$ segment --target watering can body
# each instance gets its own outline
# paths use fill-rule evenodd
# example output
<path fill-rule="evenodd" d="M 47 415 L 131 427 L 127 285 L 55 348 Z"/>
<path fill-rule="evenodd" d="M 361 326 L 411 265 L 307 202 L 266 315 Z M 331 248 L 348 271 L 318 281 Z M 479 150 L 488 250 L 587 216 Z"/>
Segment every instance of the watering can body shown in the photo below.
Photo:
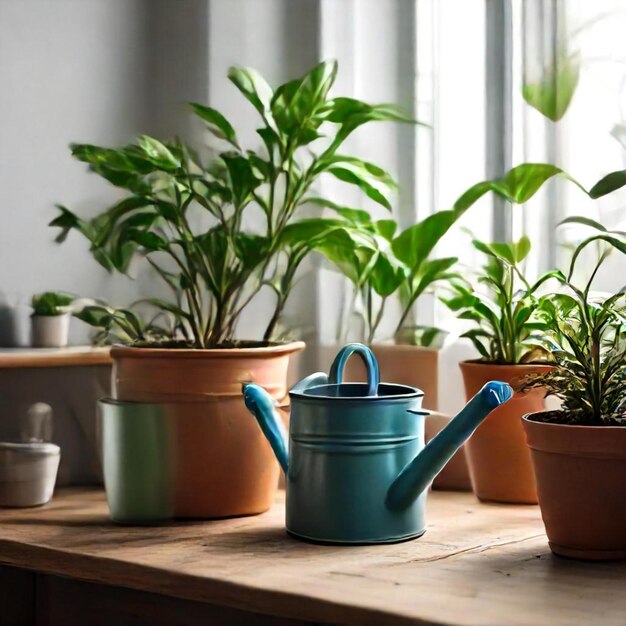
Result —
<path fill-rule="evenodd" d="M 444 430 L 424 448 L 424 422 L 427 412 L 421 410 L 423 393 L 416 388 L 379 382 L 378 366 L 370 350 L 360 344 L 348 344 L 337 356 L 329 374 L 315 374 L 299 382 L 290 392 L 291 411 L 288 452 L 286 435 L 272 399 L 258 385 L 244 384 L 244 399 L 270 442 L 286 475 L 286 526 L 289 533 L 303 539 L 331 543 L 389 543 L 418 537 L 425 532 L 424 510 L 427 488 L 434 477 L 489 411 L 488 407 L 476 406 L 465 411 L 467 417 L 448 433 Z M 355 352 L 364 359 L 368 373 L 368 383 L 341 383 L 343 368 L 348 357 Z M 438 438 L 440 443 L 431 448 Z"/>

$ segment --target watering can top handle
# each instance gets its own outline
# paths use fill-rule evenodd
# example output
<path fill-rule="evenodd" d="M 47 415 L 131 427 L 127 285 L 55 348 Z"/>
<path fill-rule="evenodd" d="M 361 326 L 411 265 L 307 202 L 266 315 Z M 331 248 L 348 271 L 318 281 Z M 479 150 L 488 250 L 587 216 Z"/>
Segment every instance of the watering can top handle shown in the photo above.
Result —
<path fill-rule="evenodd" d="M 329 384 L 341 384 L 343 380 L 343 375 L 346 362 L 352 354 L 358 354 L 366 367 L 368 387 L 367 396 L 376 396 L 378 393 L 378 388 L 380 381 L 380 372 L 378 364 L 375 357 L 370 348 L 365 345 L 358 343 L 350 343 L 343 347 L 336 356 L 331 366 L 329 374 Z"/>

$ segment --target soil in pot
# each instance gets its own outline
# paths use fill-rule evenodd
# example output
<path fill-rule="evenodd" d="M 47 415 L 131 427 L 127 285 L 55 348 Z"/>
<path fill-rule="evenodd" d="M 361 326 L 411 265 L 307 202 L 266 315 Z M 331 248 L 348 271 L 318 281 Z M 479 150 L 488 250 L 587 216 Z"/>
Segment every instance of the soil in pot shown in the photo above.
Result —
<path fill-rule="evenodd" d="M 304 348 L 302 341 L 288 344 L 260 347 L 205 350 L 114 347 L 111 352 L 113 363 L 113 392 L 116 399 L 125 401 L 178 404 L 173 450 L 176 459 L 175 500 L 175 516 L 180 517 L 214 518 L 262 513 L 272 505 L 278 482 L 279 468 L 270 447 L 258 426 L 245 407 L 241 393 L 241 383 L 252 381 L 262 386 L 280 403 L 287 397 L 286 377 L 290 355 Z M 207 411 L 207 403 L 214 407 Z"/>
<path fill-rule="evenodd" d="M 561 424 L 543 420 L 544 413 L 525 416 L 522 421 L 536 474 L 539 503 L 551 550 L 558 555 L 588 560 L 607 560 L 626 559 L 626 426 L 592 426 Z M 548 421 L 554 416 L 546 415 Z"/>
<path fill-rule="evenodd" d="M 515 393 L 510 401 L 493 411 L 479 427 L 465 445 L 473 491 L 480 500 L 506 503 L 537 504 L 537 493 L 530 451 L 526 445 L 524 431 L 519 418 L 528 413 L 544 410 L 544 393 L 539 388 L 523 393 Z M 533 364 L 523 365 L 501 365 L 476 361 L 460 362 L 468 401 L 486 383 L 492 380 L 499 380 L 515 386 L 528 375 L 547 371 L 550 366 Z"/>

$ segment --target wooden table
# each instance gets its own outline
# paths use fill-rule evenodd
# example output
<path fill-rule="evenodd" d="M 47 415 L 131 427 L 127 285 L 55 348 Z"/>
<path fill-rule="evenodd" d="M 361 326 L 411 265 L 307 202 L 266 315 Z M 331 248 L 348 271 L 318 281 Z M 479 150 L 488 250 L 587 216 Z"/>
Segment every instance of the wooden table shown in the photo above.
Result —
<path fill-rule="evenodd" d="M 63 348 L 0 348 L 0 368 L 35 368 L 67 366 L 98 365 L 111 365 L 110 347 L 72 346 Z"/>
<path fill-rule="evenodd" d="M 283 526 L 284 506 L 280 498 L 273 509 L 262 516 L 207 522 L 187 522 L 147 528 L 114 526 L 109 521 L 102 491 L 62 490 L 46 508 L 0 511 L 0 624 L 11 626 L 15 624 L 134 624 L 291 624 L 330 623 L 396 626 L 405 624 L 522 625 L 624 624 L 626 620 L 626 563 L 589 564 L 560 559 L 549 554 L 537 507 L 478 504 L 471 494 L 435 492 L 430 495 L 428 532 L 422 539 L 396 545 L 347 547 L 306 544 L 286 536 Z"/>

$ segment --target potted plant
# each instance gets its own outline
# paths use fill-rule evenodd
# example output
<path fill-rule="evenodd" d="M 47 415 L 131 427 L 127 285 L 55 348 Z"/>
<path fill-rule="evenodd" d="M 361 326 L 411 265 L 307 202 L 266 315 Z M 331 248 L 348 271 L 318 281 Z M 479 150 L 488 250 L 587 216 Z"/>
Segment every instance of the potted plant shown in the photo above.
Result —
<path fill-rule="evenodd" d="M 273 89 L 254 69 L 232 67 L 228 77 L 259 115 L 261 124 L 257 132 L 263 144 L 262 151 L 243 148 L 232 124 L 217 110 L 197 103 L 190 106 L 212 134 L 229 146 L 207 162 L 182 142 L 163 142 L 142 135 L 137 142 L 117 149 L 74 143 L 71 154 L 109 182 L 127 192 L 124 199 L 87 222 L 63 206 L 51 225 L 62 228 L 57 241 L 63 241 L 70 230 L 77 230 L 89 240 L 94 257 L 107 269 L 127 273 L 132 259 L 144 259 L 172 291 L 172 299 L 149 298 L 138 303 L 139 308 L 152 307 L 156 313 L 145 323 L 135 308 L 118 310 L 101 304 L 83 308 L 80 318 L 126 341 L 112 348 L 115 398 L 124 401 L 177 404 L 178 423 L 177 452 L 181 472 L 178 516 L 209 517 L 258 513 L 271 506 L 279 469 L 260 431 L 247 414 L 241 398 L 241 383 L 253 380 L 272 392 L 280 403 L 286 398 L 286 375 L 289 356 L 305 347 L 302 342 L 280 342 L 280 318 L 303 260 L 334 230 L 356 230 L 342 215 L 304 218 L 300 212 L 313 195 L 312 188 L 321 175 L 330 175 L 361 189 L 371 199 L 387 208 L 391 177 L 377 166 L 341 152 L 342 145 L 356 128 L 373 121 L 406 121 L 392 105 L 371 105 L 351 98 L 329 97 L 337 70 L 336 62 L 323 62 L 302 77 Z M 274 309 L 259 341 L 239 340 L 236 329 L 244 309 L 255 304 L 255 297 L 265 288 L 274 292 Z"/>
<path fill-rule="evenodd" d="M 74 301 L 75 297 L 68 293 L 52 291 L 34 295 L 31 302 L 33 312 L 31 316 L 31 342 L 34 347 L 50 348 L 67 346 L 68 342 L 69 328 L 71 316 L 71 306 Z"/>
<path fill-rule="evenodd" d="M 539 502 L 551 550 L 562 556 L 596 560 L 626 558 L 626 500 L 623 495 L 626 478 L 626 295 L 623 291 L 613 294 L 596 294 L 591 291 L 595 276 L 612 248 L 626 254 L 624 232 L 608 232 L 603 226 L 586 218 L 570 218 L 564 223 L 581 223 L 596 228 L 599 232 L 585 239 L 575 248 L 567 275 L 560 278 L 565 292 L 545 298 L 544 308 L 548 313 L 554 366 L 551 370 L 527 380 L 524 387 L 533 389 L 538 386 L 561 400 L 561 409 L 528 414 L 522 420 L 537 480 Z M 583 287 L 579 287 L 574 277 L 577 262 L 583 250 L 595 241 L 602 246 L 597 263 Z"/>
<path fill-rule="evenodd" d="M 489 244 L 474 240 L 473 246 L 487 257 L 487 262 L 479 272 L 476 285 L 466 281 L 454 283 L 455 294 L 444 302 L 462 319 L 469 320 L 473 327 L 461 336 L 471 340 L 480 355 L 479 360 L 460 362 L 466 393 L 469 398 L 489 380 L 503 380 L 517 387 L 529 375 L 549 371 L 549 365 L 544 364 L 549 355 L 544 344 L 544 334 L 548 328 L 547 316 L 538 303 L 538 290 L 548 279 L 560 276 L 558 271 L 547 272 L 531 285 L 523 273 L 523 264 L 532 246 L 526 236 L 517 242 Z M 537 503 L 537 494 L 530 456 L 526 446 L 519 418 L 526 413 L 543 410 L 545 394 L 539 388 L 516 393 L 507 406 L 495 411 L 477 430 L 466 448 L 473 489 L 480 500 L 516 503 Z"/>
<path fill-rule="evenodd" d="M 555 176 L 570 177 L 554 165 L 538 163 L 524 163 L 513 168 L 500 179 L 477 183 L 463 193 L 449 210 L 439 211 L 398 233 L 396 222 L 390 219 L 372 221 L 367 212 L 322 201 L 318 202 L 332 208 L 359 229 L 358 234 L 338 232 L 327 238 L 320 250 L 353 284 L 353 300 L 342 318 L 339 331 L 340 343 L 345 341 L 346 328 L 354 329 L 356 319 L 362 326 L 360 336 L 351 338 L 369 344 L 378 359 L 384 379 L 420 387 L 425 393 L 425 407 L 437 410 L 438 354 L 445 332 L 438 328 L 414 326 L 411 322 L 411 314 L 423 296 L 458 276 L 456 257 L 435 258 L 434 250 L 446 234 L 474 203 L 490 191 L 510 203 L 519 204 L 527 202 L 545 182 Z M 394 321 L 395 329 L 387 341 L 381 342 L 379 335 L 381 323 L 387 316 L 392 302 L 400 313 Z M 349 380 L 364 376 L 360 363 L 349 362 L 346 374 Z M 357 314 L 357 302 L 362 309 Z"/>

